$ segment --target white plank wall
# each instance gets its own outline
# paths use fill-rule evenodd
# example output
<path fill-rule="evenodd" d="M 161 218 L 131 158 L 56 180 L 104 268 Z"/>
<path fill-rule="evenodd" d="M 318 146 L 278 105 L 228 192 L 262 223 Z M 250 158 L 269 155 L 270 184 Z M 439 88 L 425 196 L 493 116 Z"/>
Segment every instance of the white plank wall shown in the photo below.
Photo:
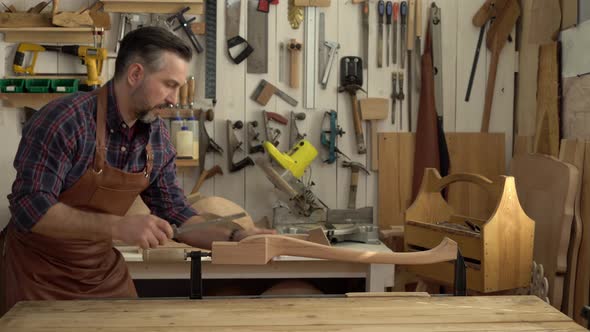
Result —
<path fill-rule="evenodd" d="M 304 26 L 294 31 L 287 20 L 287 0 L 272 6 L 268 16 L 269 26 L 268 74 L 246 74 L 246 64 L 234 65 L 226 55 L 224 12 L 223 0 L 218 3 L 217 94 L 214 123 L 206 123 L 208 133 L 227 151 L 226 119 L 244 121 L 241 139 L 246 146 L 246 122 L 255 120 L 260 123 L 259 130 L 263 129 L 261 111 L 265 110 L 279 113 L 288 118 L 291 111 L 307 113 L 306 119 L 298 124 L 300 129 L 321 153 L 312 166 L 311 178 L 315 184 L 314 193 L 331 208 L 343 208 L 347 206 L 351 172 L 337 164 L 328 165 L 321 162 L 325 151 L 320 143 L 320 131 L 325 111 L 337 110 L 339 124 L 347 132 L 338 142 L 339 148 L 354 161 L 367 165 L 370 155 L 357 155 L 349 94 L 337 92 L 339 77 L 339 59 L 344 56 L 361 56 L 361 7 L 345 0 L 333 0 L 330 7 L 317 9 L 325 14 L 326 40 L 340 42 L 340 49 L 332 70 L 327 89 L 323 90 L 317 84 L 316 109 L 304 110 L 302 88 L 292 89 L 279 81 L 279 42 L 287 43 L 291 37 L 304 42 Z M 464 98 L 479 30 L 471 25 L 471 17 L 484 0 L 446 0 L 436 2 L 442 9 L 444 95 L 445 131 L 480 131 L 486 82 L 490 55 L 482 50 L 470 102 L 466 103 Z M 223 196 L 245 207 L 255 220 L 265 216 L 271 218 L 275 197 L 272 186 L 257 165 L 235 173 L 228 173 L 226 154 L 220 155 L 208 153 L 205 168 L 218 164 L 223 168 L 225 174 L 206 182 L 200 191 L 205 194 Z M 515 57 L 514 44 L 508 43 L 501 56 L 491 121 L 491 131 L 507 133 L 506 152 L 510 156 L 512 136 Z M 0 166 L 4 171 L 0 178 L 0 224 L 5 224 L 9 217 L 7 197 L 14 178 L 12 163 L 20 135 L 20 110 L 3 108 L 0 114 L 0 139 L 5 142 L 0 150 Z M 389 98 L 391 91 L 391 72 L 400 68 L 393 67 L 376 68 L 377 1 L 370 0 L 370 36 L 369 65 L 364 74 L 364 88 L 368 94 L 359 91 L 358 98 L 373 97 Z M 249 98 L 262 78 L 266 79 L 299 101 L 298 107 L 292 107 L 275 96 L 264 109 Z M 85 72 L 74 57 L 48 53 L 40 56 L 37 67 L 40 72 Z M 361 175 L 357 197 L 357 207 L 377 206 L 377 174 L 373 173 L 369 176 Z M 204 55 L 196 55 L 191 72 L 198 79 L 197 107 L 209 108 L 212 102 L 203 99 L 204 91 Z M 5 76 L 13 75 L 11 68 L 15 45 L 2 42 L 0 46 L 0 59 L 4 59 L 4 65 L 0 67 L 0 75 Z M 178 169 L 179 183 L 189 192 L 196 181 L 196 168 Z M 392 126 L 390 117 L 377 125 L 380 132 L 407 130 L 407 97 L 404 103 L 404 122 L 400 128 L 399 120 Z M 60 3 L 61 10 L 74 10 L 94 1 L 74 0 Z M 242 0 L 241 35 L 247 37 L 247 0 Z M 112 51 L 119 17 L 112 14 L 113 30 L 107 36 L 107 46 Z M 5 0 L 6 5 L 15 4 L 21 11 L 37 3 L 37 0 L 15 1 Z M 280 150 L 287 150 L 289 130 L 286 126 L 282 131 Z M 431 0 L 425 0 L 423 6 L 423 22 L 425 30 Z M 413 97 L 414 110 L 412 118 L 415 129 L 419 96 L 415 93 Z M 112 75 L 114 63 L 110 60 L 105 71 L 106 78 Z M 244 153 L 236 153 L 235 162 L 244 157 Z M 406 73 L 404 92 L 408 94 Z M 257 154 L 250 156 L 255 159 L 264 155 Z M 397 115 L 401 114 L 398 103 Z"/>

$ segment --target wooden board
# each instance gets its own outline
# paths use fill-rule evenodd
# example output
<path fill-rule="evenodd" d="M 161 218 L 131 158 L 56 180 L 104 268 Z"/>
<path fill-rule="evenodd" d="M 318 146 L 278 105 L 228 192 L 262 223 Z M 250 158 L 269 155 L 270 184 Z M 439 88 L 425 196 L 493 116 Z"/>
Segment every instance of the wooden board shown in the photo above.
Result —
<path fill-rule="evenodd" d="M 51 16 L 46 14 L 19 13 L 6 13 L 2 12 L 4 13 L 0 13 L 0 27 L 3 28 L 31 27 L 52 27 L 51 20 Z"/>
<path fill-rule="evenodd" d="M 526 214 L 535 221 L 534 261 L 543 265 L 549 284 L 549 292 L 548 296 L 552 305 L 556 308 L 561 309 L 563 286 L 563 278 L 567 268 L 567 253 L 569 245 L 575 198 L 579 173 L 575 167 L 549 156 L 536 154 L 532 155 L 519 155 L 514 157 L 511 166 L 511 173 L 515 178 L 518 198 Z"/>
<path fill-rule="evenodd" d="M 581 209 L 580 213 L 582 220 L 582 238 L 578 260 L 576 278 L 576 285 L 574 303 L 574 315 L 576 321 L 582 325 L 587 326 L 587 320 L 581 316 L 581 311 L 583 307 L 589 305 L 590 291 L 590 264 L 587 263 L 590 262 L 590 142 L 585 142 L 585 154 L 582 178 L 581 201 L 580 205 Z"/>
<path fill-rule="evenodd" d="M 535 0 L 532 2 L 531 13 L 531 20 L 530 22 L 531 26 L 527 36 L 523 36 L 529 43 L 536 44 L 540 44 L 540 45 L 549 43 L 555 40 L 560 29 L 561 19 L 561 15 L 560 0 Z"/>
<path fill-rule="evenodd" d="M 562 16 L 561 29 L 563 30 L 577 25 L 578 21 L 578 1 L 564 0 L 560 0 Z"/>
<path fill-rule="evenodd" d="M 127 300 L 21 302 L 0 320 L 0 329 L 16 332 L 59 331 L 232 331 L 349 331 L 357 332 L 388 331 L 486 331 L 521 331 L 525 330 L 546 331 L 586 331 L 569 318 L 534 296 L 490 297 L 432 297 L 374 298 L 353 297 L 349 298 L 304 298 L 197 300 L 153 300 L 147 301 Z"/>
<path fill-rule="evenodd" d="M 533 136 L 535 132 L 537 101 L 537 85 L 530 82 L 537 82 L 538 64 L 539 45 L 530 43 L 527 38 L 519 38 L 520 43 L 519 48 L 517 93 L 516 104 L 516 123 L 517 127 L 516 134 L 526 136 Z M 528 36 L 531 29 L 531 25 L 532 5 L 535 0 L 522 0 L 521 32 L 522 36 Z"/>
<path fill-rule="evenodd" d="M 380 133 L 378 135 L 379 145 L 379 167 L 380 171 L 378 175 L 378 223 L 381 229 L 389 229 L 390 226 L 403 226 L 405 218 L 405 211 L 411 204 L 414 146 L 415 142 L 414 135 L 410 133 Z"/>
<path fill-rule="evenodd" d="M 414 136 L 408 133 L 379 133 L 379 199 L 378 216 L 379 226 L 383 229 L 387 229 L 391 226 L 402 226 L 404 222 L 404 213 L 411 203 L 411 182 L 413 170 Z M 446 135 L 451 162 L 451 173 L 465 172 L 480 174 L 490 178 L 506 174 L 504 144 L 504 134 L 498 133 L 489 134 L 473 133 L 447 133 Z M 449 201 L 457 214 L 467 215 L 473 217 L 487 219 L 492 211 L 494 202 L 489 201 L 485 192 L 479 187 L 468 184 L 452 184 L 449 190 Z"/>
<path fill-rule="evenodd" d="M 581 209 L 580 205 L 581 201 L 581 190 L 582 182 L 580 178 L 576 192 L 574 211 L 574 218 L 572 223 L 570 243 L 567 258 L 567 271 L 565 280 L 563 301 L 561 310 L 570 317 L 574 317 L 574 297 L 576 285 L 576 277 L 579 253 L 582 237 L 582 228 Z M 573 139 L 568 140 L 564 139 L 561 142 L 559 159 L 572 165 L 582 174 L 584 165 L 585 153 L 585 142 Z"/>
<path fill-rule="evenodd" d="M 559 80 L 558 49 L 556 42 L 540 46 L 539 59 L 538 88 L 537 119 L 534 146 L 535 153 L 543 153 L 557 157 L 559 150 L 559 87 Z"/>
<path fill-rule="evenodd" d="M 65 43 L 93 43 L 92 28 L 73 28 L 53 27 L 49 28 L 45 27 L 40 27 L 38 28 L 0 28 L 0 33 L 4 33 L 4 41 L 17 43 L 24 42 L 31 42 L 35 43 L 42 42 Z"/>

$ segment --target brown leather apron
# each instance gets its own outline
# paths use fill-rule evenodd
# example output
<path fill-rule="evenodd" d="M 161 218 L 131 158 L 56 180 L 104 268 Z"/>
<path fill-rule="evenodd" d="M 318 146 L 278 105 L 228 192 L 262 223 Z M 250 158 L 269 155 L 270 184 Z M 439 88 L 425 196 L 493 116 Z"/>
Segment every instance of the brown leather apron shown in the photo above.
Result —
<path fill-rule="evenodd" d="M 5 297 L 1 299 L 0 316 L 17 302 L 23 300 L 58 300 L 100 298 L 128 298 L 137 296 L 136 290 L 120 252 L 113 248 L 112 240 L 69 240 L 57 239 L 30 232 L 26 233 L 17 230 L 13 223 L 9 223 L 0 236 L 0 283 L 0 289 L 4 290 Z M 94 161 L 86 172 L 71 188 L 60 194 L 59 201 L 70 206 L 80 209 L 123 216 L 136 198 L 149 184 L 149 177 L 153 164 L 153 156 L 150 144 L 146 146 L 146 167 L 142 173 L 128 173 L 112 167 L 106 161 L 106 123 L 108 90 L 105 85 L 97 91 L 96 148 Z"/>

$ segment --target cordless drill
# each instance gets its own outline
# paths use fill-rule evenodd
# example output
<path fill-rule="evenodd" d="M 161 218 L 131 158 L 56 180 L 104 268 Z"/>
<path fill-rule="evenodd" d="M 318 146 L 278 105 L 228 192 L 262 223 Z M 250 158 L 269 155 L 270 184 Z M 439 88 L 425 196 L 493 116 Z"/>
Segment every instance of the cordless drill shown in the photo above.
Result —
<path fill-rule="evenodd" d="M 16 74 L 35 75 L 35 68 L 38 52 L 53 51 L 76 56 L 80 58 L 84 66 L 85 64 L 87 71 L 87 79 L 81 83 L 89 88 L 86 89 L 91 90 L 95 89 L 101 85 L 102 81 L 99 77 L 102 71 L 104 61 L 107 59 L 107 52 L 105 48 L 101 48 L 77 45 L 66 45 L 62 46 L 42 45 L 27 43 L 21 43 L 16 52 L 13 64 L 13 70 Z M 33 55 L 30 66 L 24 66 L 25 52 L 33 52 Z"/>

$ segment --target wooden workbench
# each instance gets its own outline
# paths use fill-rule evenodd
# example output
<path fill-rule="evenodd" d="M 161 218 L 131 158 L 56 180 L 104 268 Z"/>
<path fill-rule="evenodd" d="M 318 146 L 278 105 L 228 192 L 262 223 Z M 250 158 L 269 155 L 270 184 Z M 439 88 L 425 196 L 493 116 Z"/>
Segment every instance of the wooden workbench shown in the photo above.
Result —
<path fill-rule="evenodd" d="M 41 302 L 20 302 L 0 320 L 0 331 L 28 332 L 43 331 L 173 331 L 364 331 L 563 331 L 586 331 L 569 318 L 546 303 L 533 296 L 512 296 L 508 297 L 387 297 L 259 299 L 173 300 L 120 300 Z"/>
<path fill-rule="evenodd" d="M 239 265 L 211 264 L 211 259 L 207 257 L 203 258 L 202 270 L 204 279 L 287 279 L 300 278 L 309 279 L 332 278 L 362 278 L 366 280 L 366 292 L 382 292 L 388 287 L 393 286 L 395 266 L 390 264 L 368 264 L 337 261 L 321 260 L 310 258 L 287 256 L 278 256 L 271 263 L 264 265 Z M 122 253 L 133 280 L 176 279 L 190 279 L 190 261 L 144 261 L 138 248 L 131 248 L 117 247 Z M 368 244 L 349 242 L 343 242 L 334 246 L 349 249 L 391 253 L 390 249 L 382 243 L 378 244 Z M 162 248 L 186 247 L 172 243 Z"/>

